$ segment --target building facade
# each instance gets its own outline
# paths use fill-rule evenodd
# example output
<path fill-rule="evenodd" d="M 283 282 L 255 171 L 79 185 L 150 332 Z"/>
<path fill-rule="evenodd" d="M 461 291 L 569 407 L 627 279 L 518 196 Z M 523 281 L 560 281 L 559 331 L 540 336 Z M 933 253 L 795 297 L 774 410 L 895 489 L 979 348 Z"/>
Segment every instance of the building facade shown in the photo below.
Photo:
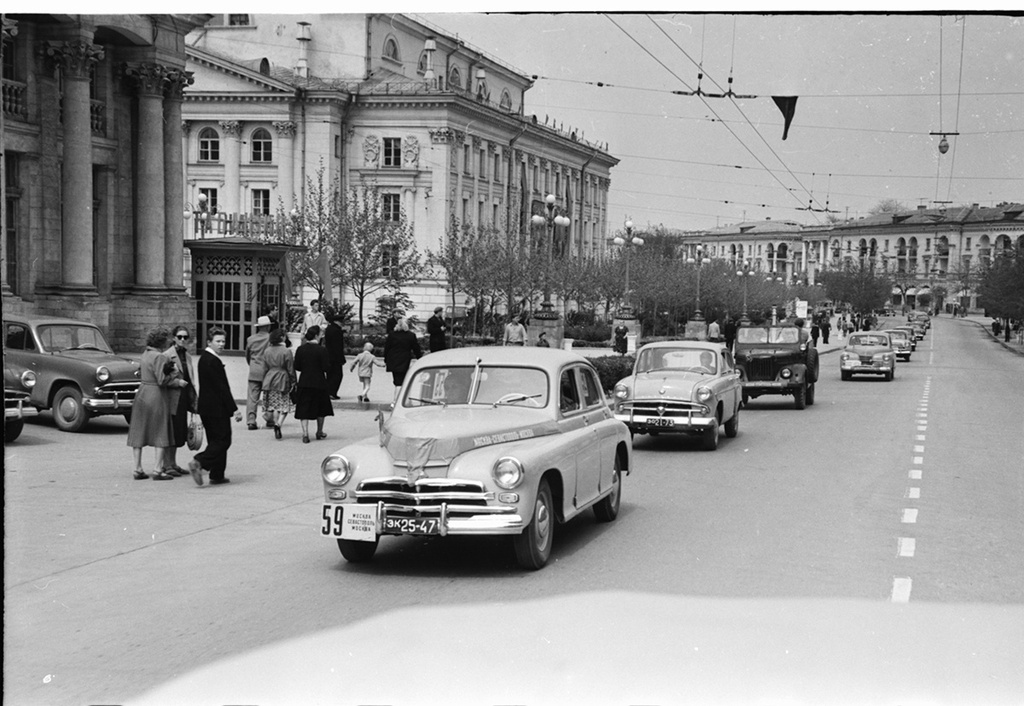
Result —
<path fill-rule="evenodd" d="M 602 255 L 607 247 L 607 200 L 611 168 L 618 162 L 603 146 L 583 140 L 572 130 L 545 124 L 525 112 L 524 104 L 531 77 L 419 18 L 399 14 L 217 15 L 187 38 L 188 69 L 196 75 L 183 106 L 186 201 L 217 212 L 201 215 L 188 226 L 189 238 L 243 235 L 258 222 L 306 206 L 309 182 L 322 172 L 327 185 L 337 179 L 343 190 L 371 182 L 381 190 L 385 213 L 408 219 L 419 251 L 439 250 L 452 217 L 467 225 L 513 225 L 507 232 L 528 228 L 530 215 L 544 213 L 545 195 L 554 194 L 558 212 L 572 219 L 555 249 L 569 254 Z M 426 280 L 405 288 L 420 315 L 450 301 L 442 282 Z"/>
<path fill-rule="evenodd" d="M 788 283 L 815 284 L 820 272 L 853 264 L 864 264 L 888 275 L 895 283 L 892 302 L 897 306 L 912 306 L 918 294 L 942 288 L 947 296 L 937 304 L 950 311 L 954 305 L 964 312 L 978 311 L 976 287 L 982 270 L 996 257 L 1008 252 L 1024 253 L 1024 203 L 1007 203 L 994 207 L 981 207 L 977 204 L 954 208 L 931 209 L 921 206 L 912 211 L 883 214 L 821 226 L 806 226 L 793 222 L 767 221 L 751 222 L 700 232 L 689 232 L 680 236 L 681 247 L 690 255 L 700 246 L 706 257 L 725 259 L 738 266 L 747 263 L 756 271 Z"/>
<path fill-rule="evenodd" d="M 3 159 L 3 310 L 78 317 L 100 324 L 116 349 L 139 350 L 151 326 L 191 320 L 193 313 L 182 283 L 181 107 L 183 92 L 192 80 L 185 70 L 184 35 L 207 20 L 208 15 L 4 15 L 1 143 Z"/>

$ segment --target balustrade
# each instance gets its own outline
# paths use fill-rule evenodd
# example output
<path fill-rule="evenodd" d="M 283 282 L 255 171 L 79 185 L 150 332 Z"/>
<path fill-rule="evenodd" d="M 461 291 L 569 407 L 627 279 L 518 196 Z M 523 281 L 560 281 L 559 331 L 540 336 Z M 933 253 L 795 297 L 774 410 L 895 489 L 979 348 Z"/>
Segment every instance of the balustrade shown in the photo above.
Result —
<path fill-rule="evenodd" d="M 283 239 L 293 221 L 286 216 L 230 213 L 208 213 L 204 219 L 197 214 L 191 219 L 194 238 L 241 237 L 268 239 Z"/>
<path fill-rule="evenodd" d="M 7 79 L 2 79 L 2 110 L 5 116 L 16 118 L 22 120 L 26 119 L 27 113 L 27 99 L 26 95 L 27 87 L 25 83 Z"/>

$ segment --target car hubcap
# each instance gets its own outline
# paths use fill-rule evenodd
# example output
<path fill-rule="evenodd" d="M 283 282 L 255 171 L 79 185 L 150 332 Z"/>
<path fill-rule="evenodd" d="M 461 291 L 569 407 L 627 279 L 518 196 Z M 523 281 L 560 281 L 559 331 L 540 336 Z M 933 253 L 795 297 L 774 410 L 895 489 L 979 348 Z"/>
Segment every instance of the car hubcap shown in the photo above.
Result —
<path fill-rule="evenodd" d="M 547 545 L 550 529 L 550 525 L 551 519 L 549 509 L 546 503 L 543 499 L 538 499 L 535 515 L 536 514 L 535 520 L 537 539 L 537 547 L 543 549 Z"/>
<path fill-rule="evenodd" d="M 68 397 L 61 401 L 60 409 L 60 413 L 63 419 L 70 421 L 77 417 L 79 409 L 78 403 L 72 397 Z"/>

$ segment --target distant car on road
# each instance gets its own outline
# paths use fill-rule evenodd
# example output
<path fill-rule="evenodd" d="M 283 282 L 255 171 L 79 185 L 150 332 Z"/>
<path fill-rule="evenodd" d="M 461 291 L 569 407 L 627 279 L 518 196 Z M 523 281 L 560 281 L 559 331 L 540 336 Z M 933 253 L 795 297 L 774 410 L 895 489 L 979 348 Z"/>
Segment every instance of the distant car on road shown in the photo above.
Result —
<path fill-rule="evenodd" d="M 438 351 L 416 361 L 408 373 L 389 419 L 381 421 L 379 437 L 350 444 L 327 456 L 321 465 L 325 501 L 322 508 L 321 536 L 336 540 L 342 555 L 350 562 L 371 561 L 382 535 L 510 535 L 520 567 L 533 570 L 542 568 L 550 558 L 556 526 L 592 509 L 598 522 L 612 522 L 619 512 L 622 476 L 630 470 L 631 444 L 628 427 L 613 417 L 594 366 L 582 356 L 556 349 L 529 349 L 528 355 L 516 347 L 478 347 Z"/>
<path fill-rule="evenodd" d="M 793 395 L 796 409 L 801 409 L 814 404 L 815 384 L 818 379 L 819 359 L 817 350 L 810 344 L 807 331 L 793 324 L 764 324 L 743 326 L 738 329 L 735 344 L 736 363 L 742 372 L 742 394 L 744 403 L 762 394 Z"/>
<path fill-rule="evenodd" d="M 93 416 L 117 414 L 129 419 L 133 401 L 140 385 L 140 354 L 116 354 L 108 344 L 99 328 L 91 323 L 70 319 L 36 316 L 4 315 L 4 345 L 6 359 L 33 372 L 37 381 L 30 394 L 30 403 L 41 410 L 51 409 L 55 424 L 64 431 L 73 432 L 81 431 Z"/>
<path fill-rule="evenodd" d="M 24 419 L 38 414 L 38 409 L 30 403 L 30 392 L 36 383 L 36 376 L 34 372 L 8 360 L 5 355 L 4 376 L 5 418 L 4 427 L 4 443 L 11 443 L 19 437 L 24 427 Z"/>
<path fill-rule="evenodd" d="M 888 331 L 901 331 L 905 333 L 910 343 L 911 351 L 912 352 L 916 351 L 917 340 L 916 331 L 914 327 L 908 324 L 909 325 L 903 325 L 895 326 L 890 329 L 885 329 Z"/>
<path fill-rule="evenodd" d="M 716 450 L 719 442 L 719 427 L 724 424 L 726 436 L 733 439 L 738 433 L 742 388 L 739 371 L 735 366 L 731 353 L 722 344 L 698 341 L 664 341 L 645 345 L 637 353 L 632 375 L 619 381 L 613 390 L 615 418 L 625 423 L 632 433 L 650 434 L 677 433 L 700 435 L 705 450 Z"/>
<path fill-rule="evenodd" d="M 889 336 L 898 359 L 909 361 L 915 346 L 912 338 L 912 334 L 903 328 L 884 329 Z"/>
<path fill-rule="evenodd" d="M 840 356 L 840 371 L 842 381 L 850 380 L 853 375 L 867 374 L 872 375 L 882 375 L 886 381 L 892 381 L 895 375 L 896 365 L 896 353 L 889 335 L 886 331 L 872 331 L 853 334 L 848 337 L 845 347 Z"/>

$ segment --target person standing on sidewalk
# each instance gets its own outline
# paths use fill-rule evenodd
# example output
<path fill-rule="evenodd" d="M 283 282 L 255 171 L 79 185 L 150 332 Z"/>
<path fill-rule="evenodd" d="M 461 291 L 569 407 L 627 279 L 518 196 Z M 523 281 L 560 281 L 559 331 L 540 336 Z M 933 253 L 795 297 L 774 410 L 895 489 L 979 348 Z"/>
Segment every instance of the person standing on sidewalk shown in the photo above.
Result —
<path fill-rule="evenodd" d="M 327 388 L 331 400 L 339 400 L 339 391 L 343 378 L 343 371 L 346 360 L 344 353 L 344 332 L 339 324 L 340 318 L 335 314 L 330 314 L 328 324 L 324 331 L 323 344 L 328 353 L 330 365 L 327 372 Z"/>
<path fill-rule="evenodd" d="M 294 356 L 291 350 L 285 346 L 286 335 L 283 329 L 277 328 L 270 332 L 269 344 L 263 354 L 267 371 L 262 384 L 264 399 L 264 410 L 273 415 L 273 426 L 276 440 L 282 439 L 281 426 L 293 408 L 289 394 L 295 383 Z"/>
<path fill-rule="evenodd" d="M 182 324 L 173 329 L 174 345 L 167 349 L 166 355 L 175 363 L 182 378 L 188 384 L 184 388 L 171 388 L 170 399 L 174 437 L 172 445 L 166 449 L 164 464 L 165 472 L 173 472 L 180 476 L 187 472 L 177 464 L 177 450 L 186 444 L 188 431 L 188 415 L 196 412 L 197 394 L 194 383 L 196 377 L 192 359 L 188 352 L 190 336 L 189 329 Z"/>
<path fill-rule="evenodd" d="M 443 316 L 443 307 L 437 305 L 432 316 L 427 320 L 427 329 L 429 337 L 429 351 L 432 352 L 443 350 L 447 348 L 447 343 L 446 334 L 447 328 Z"/>
<path fill-rule="evenodd" d="M 305 332 L 305 341 L 297 350 L 294 357 L 294 369 L 299 375 L 297 386 L 297 398 L 295 408 L 295 418 L 301 421 L 303 443 L 309 443 L 308 424 L 309 419 L 317 419 L 316 439 L 323 439 L 327 436 L 323 429 L 325 416 L 335 416 L 327 388 L 327 373 L 330 361 L 326 349 L 317 342 L 320 335 L 320 328 L 314 325 Z"/>
<path fill-rule="evenodd" d="M 263 354 L 269 343 L 269 332 L 272 325 L 271 319 L 267 316 L 260 316 L 256 323 L 256 332 L 247 339 L 245 351 L 246 361 L 249 366 L 246 408 L 246 419 L 249 430 L 257 430 L 257 408 L 261 400 L 263 380 L 266 374 L 266 366 L 263 358 Z M 264 408 L 263 415 L 268 428 L 273 428 L 273 416 Z"/>
<path fill-rule="evenodd" d="M 820 329 L 823 345 L 829 344 L 829 340 L 831 328 L 831 324 L 829 316 L 827 314 L 821 317 Z"/>
<path fill-rule="evenodd" d="M 392 373 L 394 387 L 394 398 L 396 401 L 400 389 L 413 360 L 422 357 L 422 351 L 416 336 L 409 328 L 407 319 L 401 318 L 396 324 L 395 328 L 386 338 L 383 351 L 386 370 Z"/>
<path fill-rule="evenodd" d="M 378 362 L 373 352 L 374 344 L 368 341 L 364 343 L 363 351 L 355 358 L 350 369 L 350 372 L 357 369 L 357 375 L 362 388 L 358 398 L 358 402 L 369 402 L 368 394 L 372 379 L 373 366 L 385 367 L 383 362 Z"/>
<path fill-rule="evenodd" d="M 127 445 L 133 449 L 135 468 L 133 478 L 137 480 L 151 478 L 142 468 L 142 455 L 144 446 L 154 446 L 157 451 L 157 469 L 152 476 L 152 480 L 170 480 L 180 474 L 165 472 L 167 450 L 174 442 L 170 393 L 171 388 L 181 389 L 187 384 L 180 375 L 174 363 L 165 355 L 172 334 L 165 328 L 156 328 L 149 332 L 140 363 L 140 374 L 141 384 L 132 405 L 132 411 L 127 438 Z"/>
<path fill-rule="evenodd" d="M 211 486 L 231 482 L 225 476 L 228 449 L 232 442 L 231 420 L 239 422 L 243 416 L 235 403 L 221 355 L 226 343 L 226 330 L 214 326 L 209 330 L 207 338 L 208 345 L 201 355 L 198 364 L 199 397 L 197 406 L 205 431 L 207 446 L 189 464 L 189 472 L 197 485 L 203 485 L 203 470 L 209 474 Z"/>

